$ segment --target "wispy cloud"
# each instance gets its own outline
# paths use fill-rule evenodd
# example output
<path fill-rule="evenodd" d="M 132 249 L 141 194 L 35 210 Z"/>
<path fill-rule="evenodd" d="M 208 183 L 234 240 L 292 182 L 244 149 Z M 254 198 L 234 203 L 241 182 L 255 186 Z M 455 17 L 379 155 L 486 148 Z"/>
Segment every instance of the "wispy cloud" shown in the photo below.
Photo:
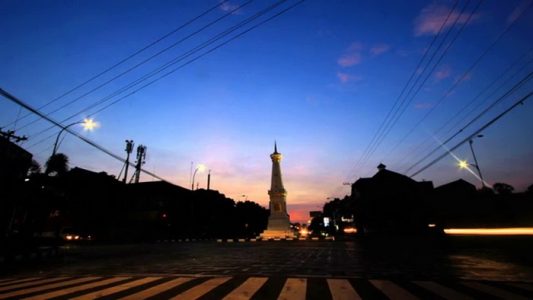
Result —
<path fill-rule="evenodd" d="M 359 64 L 361 62 L 362 58 L 361 51 L 363 46 L 359 43 L 355 42 L 353 43 L 352 43 L 338 59 L 337 62 L 339 66 L 344 67 L 348 67 Z"/>
<path fill-rule="evenodd" d="M 360 63 L 361 61 L 361 57 L 360 53 L 349 53 L 341 56 L 337 61 L 338 65 L 342 66 L 343 67 L 349 67 Z"/>
<path fill-rule="evenodd" d="M 414 30 L 415 36 L 429 35 L 433 35 L 437 34 L 442 25 L 445 21 L 447 17 L 450 12 L 450 7 L 444 5 L 434 4 L 430 4 L 424 8 L 415 20 L 415 25 Z M 457 18 L 457 24 L 463 24 L 467 22 L 469 13 L 462 13 L 462 14 L 457 11 L 453 11 L 450 16 L 443 29 L 446 29 L 450 27 Z M 471 16 L 471 21 L 479 18 L 479 14 L 475 14 Z"/>
<path fill-rule="evenodd" d="M 377 56 L 382 54 L 390 50 L 390 46 L 387 44 L 381 43 L 383 44 L 379 44 L 375 45 L 371 48 L 370 47 L 370 52 L 373 56 Z"/>
<path fill-rule="evenodd" d="M 238 8 L 239 6 L 238 4 L 234 4 L 229 2 L 224 2 L 219 6 L 220 10 L 224 11 L 225 12 L 229 12 L 234 10 Z M 233 14 L 237 14 L 240 13 L 240 10 L 236 10 Z M 221 0 L 220 2 L 222 2 Z"/>
<path fill-rule="evenodd" d="M 349 74 L 344 72 L 337 72 L 337 76 L 340 82 L 344 84 L 346 83 L 359 81 L 360 79 L 361 81 L 362 77 L 354 75 Z"/>
<path fill-rule="evenodd" d="M 445 66 L 443 67 L 437 71 L 436 71 L 434 75 L 437 80 L 442 80 L 450 76 L 452 71 L 451 72 L 451 68 L 449 66 Z"/>

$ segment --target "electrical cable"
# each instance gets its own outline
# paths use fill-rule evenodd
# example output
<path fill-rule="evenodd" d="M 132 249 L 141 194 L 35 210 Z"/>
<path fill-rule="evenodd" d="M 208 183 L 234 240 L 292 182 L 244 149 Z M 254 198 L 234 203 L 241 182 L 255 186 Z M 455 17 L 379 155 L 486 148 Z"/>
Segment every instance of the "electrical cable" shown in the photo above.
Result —
<path fill-rule="evenodd" d="M 125 164 L 126 160 L 94 142 L 82 136 L 42 113 L 28 104 L 12 95 L 0 88 L 0 95 L 21 106 L 33 113 L 48 121 L 54 125 L 77 137 L 88 144 Z M 137 91 L 173 73 L 183 66 L 189 64 L 214 51 L 234 40 L 283 14 L 304 2 L 306 0 L 301 0 L 297 2 L 268 18 L 260 22 L 240 33 L 212 48 L 177 68 L 167 73 L 137 90 Z M 141 169 L 142 172 L 160 180 L 167 181 L 163 178 L 147 170 Z M 135 165 L 130 162 L 131 167 Z M 119 100 L 125 99 L 124 97 Z"/>
<path fill-rule="evenodd" d="M 524 63 L 522 63 L 521 67 L 512 74 L 506 78 L 506 74 L 516 67 L 524 58 L 533 53 L 533 49 L 531 49 L 517 59 L 504 71 L 496 76 L 493 81 L 492 81 L 482 89 L 478 94 L 462 107 L 447 121 L 432 134 L 436 136 L 455 119 L 464 114 L 463 118 L 457 121 L 445 134 L 446 135 L 456 128 L 471 115 L 492 97 L 501 89 L 508 84 L 511 80 L 524 71 L 533 60 L 533 56 Z M 432 139 L 427 139 L 422 142 L 401 159 L 399 165 L 403 165 L 406 160 L 411 156 L 419 156 L 414 153 L 425 153 L 432 144 Z M 484 93 L 492 89 L 492 91 L 486 96 L 485 100 L 480 103 L 467 112 L 467 109 L 478 101 Z M 505 79 L 501 84 L 497 85 L 498 81 L 505 78 Z M 409 171 L 405 171 L 401 173 L 406 173 Z"/>
<path fill-rule="evenodd" d="M 280 0 L 252 16 L 227 29 L 185 53 L 175 58 L 146 74 L 134 81 L 119 89 L 107 96 L 73 114 L 67 118 L 61 121 L 61 123 L 67 122 L 78 115 L 110 100 L 114 97 L 120 94 L 165 70 L 177 63 L 187 58 L 205 48 L 265 14 L 288 0 Z M 102 108 L 90 114 L 89 117 L 93 116 L 98 113 L 104 110 L 144 88 L 161 79 L 182 68 L 203 56 L 219 48 L 223 45 L 228 44 L 225 42 L 203 54 L 184 63 L 165 75 L 125 95 Z M 265 23 L 265 22 L 262 22 L 246 31 L 230 39 L 228 42 L 231 41 L 257 27 Z M 29 148 L 33 147 L 54 136 L 51 135 L 29 146 Z M 54 128 L 54 126 L 51 126 L 35 134 L 35 135 L 39 135 Z M 281 11 L 281 14 L 287 11 L 288 9 Z M 267 22 L 272 20 L 272 17 L 265 21 Z M 289 9 L 293 8 L 296 5 L 292 5 Z M 275 17 L 279 16 L 279 13 L 274 16 Z M 300 4 L 302 1 L 297 3 Z"/>
<path fill-rule="evenodd" d="M 237 11 L 254 1 L 255 0 L 250 0 L 229 11 L 222 16 L 208 23 L 208 24 L 193 32 L 183 38 L 152 55 L 124 71 L 92 89 L 85 93 L 73 99 L 61 106 L 47 113 L 47 115 L 53 114 L 77 102 L 85 97 L 90 94 L 96 91 L 128 73 L 132 71 L 178 45 L 206 29 L 222 20 L 227 17 L 232 15 Z M 30 122 L 19 128 L 19 130 L 27 127 L 39 121 L 39 118 Z"/>
<path fill-rule="evenodd" d="M 399 145 L 404 142 L 411 133 L 428 117 L 430 113 L 434 111 L 447 97 L 468 74 L 469 70 L 464 72 L 463 76 L 452 85 L 444 95 L 444 96 L 440 98 L 436 105 L 431 108 L 430 112 L 425 115 L 422 119 L 418 121 L 412 129 L 407 132 L 393 147 L 391 147 L 389 151 L 385 156 L 388 157 L 390 153 L 396 150 Z M 408 103 L 409 104 L 416 96 L 429 77 L 443 58 L 445 54 L 461 33 L 469 22 L 471 18 L 482 2 L 480 1 L 478 4 L 470 14 L 466 22 L 463 23 L 461 27 L 452 40 L 447 46 L 445 50 L 441 55 L 437 63 L 433 66 L 432 71 L 429 72 L 424 81 L 418 88 L 414 95 Z M 407 105 L 403 109 L 402 114 L 406 111 Z M 461 15 L 460 14 L 456 20 L 458 20 Z"/>
<path fill-rule="evenodd" d="M 432 155 L 440 149 L 441 145 L 445 145 L 448 143 L 476 121 L 478 120 L 491 109 L 500 102 L 526 84 L 529 80 L 533 78 L 533 72 L 531 72 L 523 78 L 510 89 L 501 96 L 491 103 L 488 107 L 475 117 L 458 131 L 443 142 L 437 147 L 406 170 L 407 173 Z"/>
<path fill-rule="evenodd" d="M 431 41 L 429 45 L 424 52 L 423 56 L 419 61 L 416 67 L 415 67 L 408 80 L 402 89 L 399 96 L 396 99 L 393 105 L 380 125 L 378 129 L 365 149 L 358 160 L 356 162 L 353 169 L 357 169 L 365 158 L 366 158 L 367 154 L 374 143 L 376 139 L 380 134 L 383 129 L 383 127 L 387 122 L 399 103 L 405 92 L 411 83 L 411 82 L 417 73 L 420 67 L 429 53 L 434 44 L 437 40 L 446 24 L 448 20 L 452 14 L 459 1 L 456 0 L 453 6 L 444 20 L 436 34 Z"/>
<path fill-rule="evenodd" d="M 230 0 L 221 0 L 218 4 L 213 6 L 207 10 L 186 22 L 157 39 L 140 49 L 129 55 L 113 65 L 107 68 L 103 71 L 93 76 L 80 84 L 69 90 L 65 92 L 59 96 L 49 101 L 45 104 L 36 109 L 40 110 L 52 104 L 75 91 L 112 70 L 134 57 L 165 39 L 175 33 L 191 24 L 195 21 L 199 19 L 228 2 Z M 22 117 L 17 119 L 5 126 L 10 126 L 20 120 L 22 120 L 31 115 L 31 113 L 27 113 Z"/>
<path fill-rule="evenodd" d="M 100 151 L 116 159 L 123 163 L 127 162 L 125 159 L 105 148 L 101 146 L 94 141 L 90 140 L 58 122 L 41 112 L 34 108 L 28 104 L 12 95 L 0 87 L 0 95 L 20 106 L 24 107 L 27 110 L 37 115 L 65 131 L 73 135 Z M 141 169 L 142 172 L 163 181 L 167 181 L 165 179 L 147 170 Z M 131 167 L 135 164 L 130 163 Z"/>
<path fill-rule="evenodd" d="M 431 68 L 431 69 L 426 75 L 422 82 L 415 91 L 413 95 L 409 99 L 406 97 L 402 103 L 403 106 L 400 107 L 390 123 L 386 128 L 384 132 L 379 138 L 374 147 L 370 153 L 368 159 L 372 156 L 379 147 L 383 141 L 394 127 L 399 120 L 403 115 L 409 106 L 409 105 L 414 99 L 438 66 L 446 55 L 451 47 L 463 31 L 466 26 L 470 21 L 475 12 L 479 7 L 483 1 L 479 1 L 477 6 L 472 10 L 468 16 L 467 20 L 462 25 L 450 42 L 449 42 L 444 50 L 436 62 Z M 450 28 L 443 40 L 441 42 L 441 46 L 455 26 L 465 10 L 468 5 L 468 2 L 463 8 L 460 14 L 458 14 L 453 24 Z M 412 87 L 412 88 L 416 85 L 416 81 Z M 434 55 L 438 52 L 436 51 Z M 421 77 L 417 78 L 420 79 Z"/>
<path fill-rule="evenodd" d="M 501 118 L 519 105 L 523 105 L 526 100 L 533 95 L 533 92 L 529 92 L 529 93 L 516 102 L 511 106 L 477 130 L 473 133 L 468 136 L 450 149 L 446 149 L 446 152 L 435 159 L 408 177 L 413 177 L 419 174 L 436 163 L 463 144 L 465 143 L 474 137 L 493 124 Z"/>
<path fill-rule="evenodd" d="M 472 71 L 490 51 L 508 31 L 516 22 L 522 14 L 521 14 L 511 23 L 507 27 L 497 38 L 474 62 L 462 75 L 459 80 L 455 81 L 454 83 L 447 91 L 437 102 L 417 123 L 401 138 L 397 144 L 390 149 L 389 153 L 397 149 L 398 146 L 402 143 L 427 119 L 435 110 L 452 92 Z M 465 22 L 462 28 L 464 28 Z"/>

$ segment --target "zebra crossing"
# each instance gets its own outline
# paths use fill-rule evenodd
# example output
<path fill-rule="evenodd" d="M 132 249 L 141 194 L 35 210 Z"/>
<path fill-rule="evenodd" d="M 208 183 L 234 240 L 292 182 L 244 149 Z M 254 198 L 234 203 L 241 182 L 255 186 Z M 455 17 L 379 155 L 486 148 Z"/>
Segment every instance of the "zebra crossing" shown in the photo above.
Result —
<path fill-rule="evenodd" d="M 0 278 L 0 299 L 122 299 L 126 300 L 145 299 L 221 299 L 230 300 L 253 299 L 328 299 L 337 300 L 360 299 L 397 299 L 401 300 L 422 299 L 515 299 L 519 300 L 533 299 L 533 283 L 459 280 L 415 280 L 385 279 L 298 277 L 223 276 L 125 276 L 60 276 L 54 277 Z"/>

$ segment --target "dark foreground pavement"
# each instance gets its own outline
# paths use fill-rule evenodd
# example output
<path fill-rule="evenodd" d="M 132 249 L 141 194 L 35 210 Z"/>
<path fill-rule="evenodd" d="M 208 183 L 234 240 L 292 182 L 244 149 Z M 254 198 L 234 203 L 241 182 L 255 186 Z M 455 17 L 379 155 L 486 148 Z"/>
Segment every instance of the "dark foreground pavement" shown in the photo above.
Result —
<path fill-rule="evenodd" d="M 31 298 L 36 299 L 61 298 L 91 299 L 102 297 L 110 299 L 146 299 L 166 299 L 176 297 L 180 299 L 278 299 L 501 299 L 533 299 L 533 237 L 448 237 L 440 239 L 423 240 L 407 237 L 397 237 L 342 241 L 280 241 L 233 243 L 201 242 L 124 245 L 69 245 L 61 249 L 62 256 L 36 263 L 5 265 L 0 278 L 0 299 L 14 299 Z"/>

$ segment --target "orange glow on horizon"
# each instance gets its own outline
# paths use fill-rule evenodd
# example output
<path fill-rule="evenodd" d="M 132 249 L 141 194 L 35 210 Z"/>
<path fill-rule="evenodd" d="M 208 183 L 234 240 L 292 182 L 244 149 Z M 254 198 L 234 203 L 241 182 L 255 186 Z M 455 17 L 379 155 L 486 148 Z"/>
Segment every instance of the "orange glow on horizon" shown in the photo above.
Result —
<path fill-rule="evenodd" d="M 527 227 L 519 227 L 515 228 L 454 228 L 444 229 L 444 232 L 449 235 L 533 235 L 533 228 Z"/>
<path fill-rule="evenodd" d="M 290 221 L 293 223 L 298 223 L 305 224 L 309 218 L 309 209 L 287 209 L 289 210 L 288 212 L 290 217 Z"/>

